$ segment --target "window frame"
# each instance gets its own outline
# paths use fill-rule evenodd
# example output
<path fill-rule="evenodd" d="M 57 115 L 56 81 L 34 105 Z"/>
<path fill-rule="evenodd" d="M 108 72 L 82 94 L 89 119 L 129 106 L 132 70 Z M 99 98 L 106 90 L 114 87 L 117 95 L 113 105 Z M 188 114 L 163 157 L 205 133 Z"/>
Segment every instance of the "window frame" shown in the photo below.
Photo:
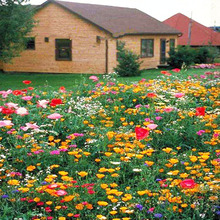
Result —
<path fill-rule="evenodd" d="M 150 58 L 154 57 L 154 39 L 152 38 L 148 38 L 150 39 L 141 39 L 141 45 L 140 50 L 141 48 L 140 57 L 143 58 Z M 143 50 L 143 42 L 145 41 L 152 41 L 152 55 L 148 55 L 148 53 L 147 42 L 146 45 L 146 56 L 143 56 L 142 52 Z M 149 50 L 151 49 L 150 47 Z"/>
<path fill-rule="evenodd" d="M 26 45 L 25 50 L 36 50 L 36 46 L 35 37 L 27 37 L 26 40 Z M 32 43 L 33 47 L 27 46 L 32 44 L 30 44 L 30 40 L 31 41 L 35 42 L 33 44 Z"/>
<path fill-rule="evenodd" d="M 58 38 L 56 39 L 55 40 L 55 60 L 58 61 L 72 61 L 72 40 L 65 38 Z M 68 49 L 69 51 L 70 56 L 67 58 L 63 58 L 59 57 L 59 49 L 60 47 L 64 49 Z M 61 47 L 61 45 L 59 48 L 58 41 L 62 41 L 60 40 L 67 40 L 69 41 L 69 45 L 68 47 L 64 46 Z"/>

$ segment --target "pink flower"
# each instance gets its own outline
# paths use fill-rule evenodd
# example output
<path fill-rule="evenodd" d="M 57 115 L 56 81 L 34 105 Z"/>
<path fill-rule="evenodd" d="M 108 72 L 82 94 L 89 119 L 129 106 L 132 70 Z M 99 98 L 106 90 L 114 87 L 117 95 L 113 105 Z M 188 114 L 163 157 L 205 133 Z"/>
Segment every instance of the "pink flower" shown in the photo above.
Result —
<path fill-rule="evenodd" d="M 88 78 L 94 81 L 92 82 L 96 82 L 100 79 L 96 76 L 91 76 Z"/>
<path fill-rule="evenodd" d="M 191 189 L 195 187 L 196 185 L 196 184 L 193 179 L 187 179 L 183 180 L 181 183 L 180 181 L 180 186 L 184 189 Z"/>
<path fill-rule="evenodd" d="M 148 124 L 147 127 L 152 130 L 158 127 L 158 125 L 154 124 Z"/>
<path fill-rule="evenodd" d="M 47 188 L 52 189 L 58 188 L 60 186 L 58 184 L 54 183 L 55 184 L 51 184 L 47 186 Z"/>
<path fill-rule="evenodd" d="M 60 153 L 60 151 L 58 150 L 53 150 L 55 151 L 51 151 L 50 154 L 53 155 L 59 155 Z"/>
<path fill-rule="evenodd" d="M 201 136 L 204 132 L 205 134 L 205 130 L 199 130 L 197 133 L 197 135 Z"/>
<path fill-rule="evenodd" d="M 30 101 L 33 97 L 34 96 L 25 96 L 20 99 L 22 99 L 26 101 Z"/>
<path fill-rule="evenodd" d="M 9 126 L 15 125 L 9 120 L 3 120 L 5 121 L 0 121 L 0 127 Z"/>
<path fill-rule="evenodd" d="M 5 103 L 5 106 L 9 107 L 7 108 L 12 108 L 17 109 L 18 108 L 18 104 L 12 103 Z"/>
<path fill-rule="evenodd" d="M 36 123 L 32 124 L 30 123 L 26 123 L 26 127 L 21 127 L 22 130 L 27 131 L 28 129 L 32 129 L 35 130 L 39 128 L 39 127 Z"/>
<path fill-rule="evenodd" d="M 12 93 L 12 90 L 3 91 L 5 90 L 1 91 L 0 90 L 0 94 L 1 94 L 3 98 L 7 98 L 8 95 Z"/>
<path fill-rule="evenodd" d="M 171 108 L 164 108 L 164 111 L 168 113 L 173 111 L 173 108 L 169 107 Z"/>
<path fill-rule="evenodd" d="M 16 108 L 15 113 L 21 116 L 24 116 L 29 114 L 27 109 L 23 107 L 21 107 L 17 109 Z"/>
<path fill-rule="evenodd" d="M 139 104 L 135 106 L 135 108 L 139 108 L 143 106 L 140 104 Z"/>
<path fill-rule="evenodd" d="M 207 77 L 204 75 L 200 75 L 200 78 L 205 79 Z"/>
<path fill-rule="evenodd" d="M 153 212 L 155 208 L 153 207 L 149 209 L 148 212 L 152 213 Z"/>
<path fill-rule="evenodd" d="M 68 193 L 67 192 L 63 190 L 59 190 L 54 193 L 58 196 L 64 196 Z"/>
<path fill-rule="evenodd" d="M 39 100 L 37 103 L 37 107 L 47 108 L 47 104 L 51 101 L 43 100 Z"/>
<path fill-rule="evenodd" d="M 55 114 L 48 115 L 47 118 L 52 119 L 58 119 L 62 117 L 63 116 L 58 113 L 53 113 Z"/>
<path fill-rule="evenodd" d="M 184 96 L 186 94 L 182 93 L 176 93 L 175 96 L 176 98 L 180 98 Z"/>
<path fill-rule="evenodd" d="M 163 118 L 160 116 L 155 117 L 156 120 L 161 120 Z"/>
<path fill-rule="evenodd" d="M 146 81 L 146 80 L 147 79 L 143 78 L 138 82 L 142 83 Z"/>

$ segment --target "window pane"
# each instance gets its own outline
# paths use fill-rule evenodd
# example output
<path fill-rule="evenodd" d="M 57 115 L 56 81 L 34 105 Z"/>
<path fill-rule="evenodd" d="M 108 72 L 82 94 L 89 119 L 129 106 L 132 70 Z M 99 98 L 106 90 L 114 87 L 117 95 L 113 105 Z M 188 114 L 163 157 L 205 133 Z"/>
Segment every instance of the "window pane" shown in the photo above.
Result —
<path fill-rule="evenodd" d="M 72 41 L 68 39 L 56 39 L 56 60 L 67 61 L 71 61 L 72 59 L 72 51 L 71 49 Z"/>
<path fill-rule="evenodd" d="M 27 38 L 26 45 L 26 49 L 29 50 L 35 50 L 35 38 L 29 37 L 31 38 Z"/>
<path fill-rule="evenodd" d="M 175 39 L 170 39 L 170 50 L 173 50 L 175 47 Z"/>
<path fill-rule="evenodd" d="M 142 39 L 141 44 L 141 57 L 153 57 L 154 49 L 154 40 L 152 39 Z"/>

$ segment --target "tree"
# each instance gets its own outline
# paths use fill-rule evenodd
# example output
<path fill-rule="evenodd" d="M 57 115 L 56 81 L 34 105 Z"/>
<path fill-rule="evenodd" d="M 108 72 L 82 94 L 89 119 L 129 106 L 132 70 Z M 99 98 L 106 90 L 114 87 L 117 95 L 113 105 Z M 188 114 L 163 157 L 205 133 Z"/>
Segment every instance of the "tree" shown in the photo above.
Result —
<path fill-rule="evenodd" d="M 31 31 L 35 24 L 33 17 L 34 13 L 33 7 L 29 4 L 25 4 L 29 0 L 0 0 L 0 61 L 6 62 L 11 62 L 13 58 L 19 56 L 21 52 L 25 47 L 28 38 L 26 38 Z"/>
<path fill-rule="evenodd" d="M 118 64 L 116 68 L 113 70 L 121 76 L 139 76 L 141 73 L 140 66 L 141 62 L 139 60 L 139 56 L 135 54 L 131 51 L 127 49 L 125 49 L 125 43 L 123 42 L 118 42 L 117 47 L 118 52 L 117 53 Z"/>

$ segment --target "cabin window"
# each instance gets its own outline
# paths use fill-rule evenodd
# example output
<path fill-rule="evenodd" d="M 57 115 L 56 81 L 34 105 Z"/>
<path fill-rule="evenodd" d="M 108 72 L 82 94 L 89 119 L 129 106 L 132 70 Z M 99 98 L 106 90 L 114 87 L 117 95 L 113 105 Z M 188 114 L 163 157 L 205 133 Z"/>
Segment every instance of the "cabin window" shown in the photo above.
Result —
<path fill-rule="evenodd" d="M 55 44 L 56 50 L 56 60 L 59 61 L 71 61 L 72 59 L 72 41 L 68 39 L 56 39 L 55 42 L 56 46 Z"/>
<path fill-rule="evenodd" d="M 154 55 L 154 40 L 152 39 L 142 39 L 141 42 L 141 56 L 142 58 L 149 57 L 153 57 Z"/>
<path fill-rule="evenodd" d="M 26 50 L 35 50 L 35 38 L 34 37 L 30 37 L 26 39 Z"/>
<path fill-rule="evenodd" d="M 175 39 L 170 39 L 170 51 L 175 49 Z"/>

